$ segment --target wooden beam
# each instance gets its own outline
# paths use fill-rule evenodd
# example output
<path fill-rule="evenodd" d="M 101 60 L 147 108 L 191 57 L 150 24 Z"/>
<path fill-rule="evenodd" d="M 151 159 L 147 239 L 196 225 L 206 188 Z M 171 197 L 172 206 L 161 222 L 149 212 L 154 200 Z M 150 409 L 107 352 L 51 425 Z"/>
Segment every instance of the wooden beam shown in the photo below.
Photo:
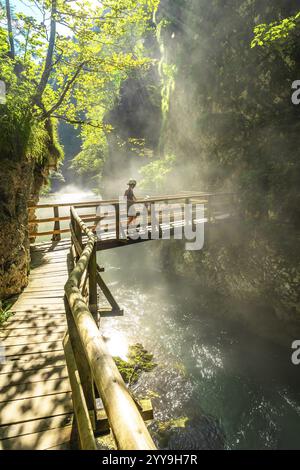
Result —
<path fill-rule="evenodd" d="M 110 430 L 109 422 L 105 411 L 103 407 L 102 408 L 97 410 L 97 418 L 95 435 L 100 435 L 106 433 Z M 152 420 L 153 418 L 153 409 L 152 404 L 150 399 L 140 399 L 139 398 L 138 403 L 140 407 L 140 412 L 142 417 L 144 421 Z"/>
<path fill-rule="evenodd" d="M 110 291 L 110 290 L 99 273 L 98 271 L 96 274 L 96 278 L 97 282 L 105 297 L 111 306 L 113 310 L 120 311 L 119 305 Z"/>
<path fill-rule="evenodd" d="M 92 426 L 95 426 L 96 411 L 95 410 L 95 398 L 94 391 L 92 374 L 91 369 L 86 357 L 85 351 L 82 345 L 79 332 L 77 330 L 76 324 L 69 305 L 67 299 L 65 299 L 66 312 L 68 325 L 68 333 L 70 340 L 74 357 L 76 363 L 76 367 L 78 371 L 84 395 L 86 404 L 92 421 Z"/>
<path fill-rule="evenodd" d="M 81 449 L 86 450 L 95 450 L 97 448 L 92 425 L 82 386 L 74 357 L 69 335 L 66 333 L 63 343 L 68 371 L 72 392 L 72 396 L 73 408 L 77 423 Z"/>
<path fill-rule="evenodd" d="M 60 217 L 41 218 L 33 219 L 29 220 L 29 224 L 32 223 L 32 224 L 36 223 L 38 224 L 50 222 L 61 221 L 67 221 L 71 220 L 71 217 L 69 216 L 58 216 Z M 94 214 L 83 214 L 79 216 L 81 217 L 83 221 L 87 221 L 97 219 L 97 216 Z"/>
<path fill-rule="evenodd" d="M 108 200 L 99 200 L 84 202 L 73 202 L 59 203 L 59 202 L 44 204 L 33 205 L 29 205 L 28 209 L 35 209 L 50 208 L 54 205 L 61 207 L 68 207 L 81 208 L 96 207 L 100 205 L 113 204 L 119 203 L 119 199 L 110 199 Z M 186 196 L 185 192 L 180 194 L 172 195 L 167 195 L 155 196 L 147 199 L 143 198 L 138 198 L 136 203 L 144 203 L 164 201 L 166 200 L 170 201 L 174 201 L 185 200 Z M 198 192 L 189 192 L 187 196 L 191 198 L 196 197 L 206 197 L 212 195 L 215 197 L 220 197 L 229 196 L 234 194 L 233 192 L 215 193 L 202 192 Z"/>

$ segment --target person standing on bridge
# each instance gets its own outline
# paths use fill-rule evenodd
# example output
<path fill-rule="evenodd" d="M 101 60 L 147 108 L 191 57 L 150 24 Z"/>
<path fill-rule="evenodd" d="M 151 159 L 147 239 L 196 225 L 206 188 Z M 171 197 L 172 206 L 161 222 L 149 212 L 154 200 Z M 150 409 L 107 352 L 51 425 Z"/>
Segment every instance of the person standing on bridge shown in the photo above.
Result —
<path fill-rule="evenodd" d="M 124 195 L 127 199 L 127 216 L 128 214 L 129 208 L 134 205 L 134 204 L 137 200 L 135 196 L 133 191 L 136 185 L 136 180 L 132 179 L 126 184 L 129 186 Z M 137 215 L 133 216 L 128 216 L 128 223 L 127 221 L 128 226 L 136 219 Z"/>

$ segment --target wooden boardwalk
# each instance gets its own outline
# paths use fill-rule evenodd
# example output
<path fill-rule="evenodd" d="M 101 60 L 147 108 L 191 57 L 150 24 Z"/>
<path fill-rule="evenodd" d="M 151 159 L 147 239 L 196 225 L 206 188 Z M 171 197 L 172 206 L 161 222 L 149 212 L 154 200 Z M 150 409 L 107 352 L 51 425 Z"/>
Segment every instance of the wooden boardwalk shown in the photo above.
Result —
<path fill-rule="evenodd" d="M 121 234 L 123 226 L 118 216 L 121 212 L 119 202 L 112 200 L 115 209 L 106 226 L 107 230 L 97 239 L 90 229 L 94 231 L 99 220 L 96 207 L 109 201 L 79 203 L 78 208 L 85 214 L 78 214 L 74 207 L 70 207 L 70 215 L 59 216 L 58 207 L 69 204 L 39 205 L 36 210 L 53 208 L 55 216 L 31 220 L 32 225 L 53 222 L 54 228 L 45 232 L 31 232 L 31 237 L 51 235 L 59 240 L 61 233 L 71 232 L 71 239 L 41 243 L 32 247 L 32 266 L 28 285 L 12 307 L 14 314 L 0 329 L 0 449 L 69 449 L 71 438 L 74 445 L 84 449 L 98 448 L 97 438 L 100 432 L 112 430 L 117 449 L 156 449 L 143 420 L 153 417 L 151 403 L 138 406 L 128 391 L 114 361 L 107 351 L 97 323 L 100 316 L 122 315 L 122 311 L 101 276 L 104 269 L 97 264 L 97 251 L 149 240 L 152 234 L 151 214 L 148 208 L 147 223 L 139 232 L 146 238 L 122 239 Z M 146 202 L 166 201 L 171 204 L 176 201 L 199 202 L 206 207 L 200 219 L 193 211 L 191 220 L 185 221 L 185 214 L 179 207 L 180 221 L 173 215 L 166 224 L 161 214 L 154 225 L 161 239 L 166 231 L 174 233 L 176 226 L 194 226 L 230 217 L 230 213 L 214 201 L 216 195 L 202 193 L 157 197 Z M 99 292 L 108 305 L 100 308 L 98 296 Z M 77 426 L 73 427 L 73 400 Z M 70 258 L 72 267 L 77 266 L 70 274 L 68 263 Z M 70 222 L 69 228 L 61 228 L 59 224 Z M 95 389 L 101 398 L 99 404 L 95 398 Z M 64 305 L 65 283 L 67 303 Z M 84 222 L 93 224 L 89 228 Z M 69 328 L 67 332 L 67 317 Z"/>
<path fill-rule="evenodd" d="M 61 241 L 56 243 L 47 243 L 35 246 L 32 253 L 32 266 L 28 286 L 13 306 L 14 315 L 0 328 L 0 339 L 1 351 L 5 361 L 0 361 L 0 449 L 53 449 L 68 448 L 70 439 L 72 416 L 72 406 L 71 389 L 66 368 L 62 340 L 67 325 L 63 300 L 65 283 L 68 277 L 67 260 L 71 241 Z"/>

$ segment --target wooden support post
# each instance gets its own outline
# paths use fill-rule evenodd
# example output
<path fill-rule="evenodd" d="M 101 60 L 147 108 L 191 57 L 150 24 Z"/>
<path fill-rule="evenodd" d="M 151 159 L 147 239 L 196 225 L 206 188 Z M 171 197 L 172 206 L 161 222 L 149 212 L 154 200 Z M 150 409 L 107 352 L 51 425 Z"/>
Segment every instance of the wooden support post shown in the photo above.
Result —
<path fill-rule="evenodd" d="M 87 360 L 77 329 L 71 309 L 68 302 L 66 296 L 64 299 L 66 315 L 68 327 L 68 331 L 73 353 L 79 375 L 81 384 L 85 399 L 86 404 L 89 414 L 93 429 L 95 429 L 96 425 L 96 404 L 95 399 L 93 379 L 91 369 Z"/>
<path fill-rule="evenodd" d="M 119 203 L 115 205 L 115 209 L 116 225 L 116 239 L 119 240 L 120 240 L 120 207 Z"/>
<path fill-rule="evenodd" d="M 98 304 L 97 297 L 97 276 L 98 272 L 97 271 L 96 248 L 96 245 L 95 243 L 90 257 L 88 268 L 89 290 L 89 308 L 97 324 L 98 324 L 98 307 L 97 302 Z"/>
<path fill-rule="evenodd" d="M 198 203 L 198 201 L 192 200 L 190 200 L 190 203 L 192 203 L 192 211 L 191 209 L 192 217 L 192 222 L 191 220 L 192 226 L 192 231 L 195 232 L 196 230 L 196 219 L 197 213 L 196 206 Z"/>
<path fill-rule="evenodd" d="M 111 293 L 108 287 L 105 283 L 98 271 L 97 274 L 97 282 L 104 295 L 114 311 L 120 311 L 120 308 L 118 304 Z"/>
<path fill-rule="evenodd" d="M 192 224 L 192 221 L 188 221 L 188 223 L 187 222 L 185 219 L 186 213 L 185 209 L 183 212 L 183 216 L 184 220 L 183 219 L 184 226 L 188 224 L 189 226 L 190 225 Z M 185 206 L 189 206 L 188 205 L 190 202 L 190 198 L 188 197 L 186 198 L 185 199 Z M 191 214 L 191 215 L 193 219 L 193 214 Z"/>
<path fill-rule="evenodd" d="M 212 204 L 212 202 L 210 194 L 207 198 L 207 222 L 213 222 Z"/>
<path fill-rule="evenodd" d="M 53 208 L 54 214 L 54 218 L 59 218 L 59 207 L 56 205 L 54 205 Z M 61 239 L 61 234 L 59 233 L 54 233 L 52 237 L 52 241 L 60 241 Z M 59 220 L 55 220 L 54 223 L 54 230 L 60 230 L 60 222 Z"/>
<path fill-rule="evenodd" d="M 150 202 L 148 203 L 147 204 L 147 225 L 146 229 L 147 231 L 148 239 L 151 239 L 152 232 L 152 228 L 150 232 L 150 228 L 152 227 L 152 203 Z"/>

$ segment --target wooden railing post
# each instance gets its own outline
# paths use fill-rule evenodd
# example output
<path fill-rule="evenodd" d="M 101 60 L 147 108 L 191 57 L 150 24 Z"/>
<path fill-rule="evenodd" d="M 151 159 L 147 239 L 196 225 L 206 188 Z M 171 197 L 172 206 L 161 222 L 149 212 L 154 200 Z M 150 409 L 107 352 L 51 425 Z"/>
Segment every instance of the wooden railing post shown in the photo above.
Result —
<path fill-rule="evenodd" d="M 147 203 L 147 225 L 146 229 L 147 231 L 148 239 L 151 239 L 152 229 L 150 232 L 150 228 L 154 228 L 152 226 L 152 202 L 148 202 L 150 203 Z"/>
<path fill-rule="evenodd" d="M 116 224 L 116 239 L 119 240 L 120 240 L 120 206 L 118 202 L 115 206 L 115 210 Z"/>
<path fill-rule="evenodd" d="M 97 324 L 98 322 L 98 311 L 97 288 L 97 268 L 96 249 L 96 245 L 95 243 L 90 257 L 88 268 L 89 290 L 89 308 L 96 322 Z"/>
<path fill-rule="evenodd" d="M 54 233 L 52 237 L 52 241 L 60 241 L 61 239 L 61 234 L 59 233 Z M 59 207 L 56 205 L 53 206 L 54 216 L 55 218 L 59 218 Z M 60 230 L 60 222 L 59 220 L 55 220 L 54 223 L 54 231 L 56 230 Z"/>
<path fill-rule="evenodd" d="M 212 200 L 210 195 L 208 195 L 207 200 L 208 201 L 207 204 L 207 222 L 213 222 L 213 215 L 212 204 Z"/>
<path fill-rule="evenodd" d="M 74 357 L 77 367 L 86 403 L 89 414 L 93 428 L 94 430 L 96 427 L 96 406 L 94 388 L 92 372 L 88 362 L 86 356 L 84 349 L 82 345 L 80 337 L 78 333 L 76 324 L 70 307 L 66 296 L 64 299 L 66 315 L 68 327 L 68 331 Z"/>
<path fill-rule="evenodd" d="M 184 208 L 183 212 L 183 216 L 184 220 L 183 221 L 184 225 L 191 225 L 192 223 L 192 221 L 188 221 L 188 224 L 187 221 L 185 219 L 186 215 L 186 211 Z M 186 197 L 184 202 L 186 207 L 188 206 L 190 202 L 190 198 L 188 197 Z M 193 221 L 193 215 L 191 212 L 192 219 Z"/>

